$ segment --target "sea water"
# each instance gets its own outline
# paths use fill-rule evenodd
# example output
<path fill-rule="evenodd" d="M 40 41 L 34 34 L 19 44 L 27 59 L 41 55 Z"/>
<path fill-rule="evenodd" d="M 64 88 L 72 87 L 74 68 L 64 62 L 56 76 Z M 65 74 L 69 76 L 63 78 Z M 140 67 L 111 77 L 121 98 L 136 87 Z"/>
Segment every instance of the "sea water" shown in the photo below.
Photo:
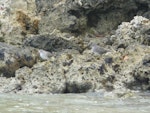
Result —
<path fill-rule="evenodd" d="M 150 93 L 141 93 L 138 95 L 126 98 L 119 98 L 105 97 L 101 94 L 97 93 L 87 93 L 83 94 L 51 94 L 47 95 L 41 94 L 33 95 L 29 95 L 9 94 L 0 94 L 0 113 L 150 113 Z"/>

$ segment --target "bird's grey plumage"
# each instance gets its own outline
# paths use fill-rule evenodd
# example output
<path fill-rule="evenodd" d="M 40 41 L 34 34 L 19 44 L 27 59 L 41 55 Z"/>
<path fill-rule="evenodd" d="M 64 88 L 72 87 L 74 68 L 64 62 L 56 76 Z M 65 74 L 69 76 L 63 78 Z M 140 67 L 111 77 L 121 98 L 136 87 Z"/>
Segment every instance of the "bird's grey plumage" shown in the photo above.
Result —
<path fill-rule="evenodd" d="M 44 60 L 48 60 L 52 55 L 50 52 L 40 49 L 38 51 L 41 59 Z"/>
<path fill-rule="evenodd" d="M 103 54 L 108 52 L 108 50 L 104 49 L 106 48 L 101 47 L 96 44 L 91 44 L 91 51 L 96 54 Z"/>

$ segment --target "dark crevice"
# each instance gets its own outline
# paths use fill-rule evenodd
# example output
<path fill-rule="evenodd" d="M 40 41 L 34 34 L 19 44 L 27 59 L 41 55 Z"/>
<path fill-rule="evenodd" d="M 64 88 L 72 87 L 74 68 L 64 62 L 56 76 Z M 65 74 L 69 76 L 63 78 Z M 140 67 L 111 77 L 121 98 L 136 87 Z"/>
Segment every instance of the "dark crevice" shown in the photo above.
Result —
<path fill-rule="evenodd" d="M 85 93 L 89 91 L 87 90 L 90 90 L 92 86 L 93 85 L 89 82 L 83 83 L 79 83 L 73 82 L 71 83 L 66 83 L 66 88 L 63 93 Z"/>
<path fill-rule="evenodd" d="M 71 15 L 75 16 L 77 19 L 77 21 L 80 21 L 82 16 L 87 18 L 86 26 L 84 23 L 83 25 L 79 23 L 78 22 L 71 26 L 69 32 L 77 36 L 80 35 L 84 34 L 86 31 L 87 33 L 90 28 L 95 28 L 96 30 L 98 26 L 98 28 L 101 33 L 106 32 L 108 32 L 112 30 L 112 29 L 116 29 L 119 24 L 121 24 L 122 21 L 129 21 L 135 16 L 136 16 L 139 11 L 143 11 L 144 12 L 148 11 L 148 4 L 146 4 L 136 3 L 137 6 L 136 6 L 131 9 L 127 9 L 126 7 L 121 7 L 120 5 L 116 6 L 112 5 L 106 8 L 106 6 L 101 7 L 95 6 L 93 9 L 92 7 L 88 9 L 83 9 L 85 8 L 80 7 L 77 9 L 76 10 L 72 9 L 68 11 L 68 14 Z M 117 19 L 117 23 L 114 24 L 114 26 L 111 26 L 107 28 L 107 26 L 103 25 L 103 21 L 104 21 L 104 25 L 108 20 L 108 25 L 111 20 L 112 22 L 116 19 L 115 18 Z M 104 29 L 100 30 L 100 24 L 102 24 L 102 27 L 106 27 L 106 29 Z M 126 12 L 124 11 L 125 9 L 126 11 Z M 122 15 L 121 17 L 119 16 Z M 111 18 L 112 15 L 112 20 Z M 135 5 L 134 3 L 133 5 Z M 120 21 L 119 19 L 120 17 Z M 85 29 L 82 29 L 83 28 Z"/>
<path fill-rule="evenodd" d="M 81 12 L 77 10 L 70 10 L 67 12 L 71 15 L 73 15 L 77 17 L 77 18 L 81 17 L 81 13 L 80 15 Z"/>
<path fill-rule="evenodd" d="M 134 81 L 130 83 L 125 83 L 126 87 L 133 90 L 140 90 L 138 89 L 143 90 L 149 90 L 148 87 L 145 89 L 144 86 L 148 86 L 150 79 L 148 78 L 141 77 L 138 73 L 135 77 L 134 75 Z"/>
<path fill-rule="evenodd" d="M 137 3 L 138 10 L 145 12 L 147 12 L 149 9 L 148 4 L 144 3 Z"/>
<path fill-rule="evenodd" d="M 87 21 L 87 26 L 92 27 L 96 27 L 98 23 L 99 19 L 99 14 L 98 16 L 97 11 L 91 11 L 88 15 L 87 13 L 88 23 Z"/>

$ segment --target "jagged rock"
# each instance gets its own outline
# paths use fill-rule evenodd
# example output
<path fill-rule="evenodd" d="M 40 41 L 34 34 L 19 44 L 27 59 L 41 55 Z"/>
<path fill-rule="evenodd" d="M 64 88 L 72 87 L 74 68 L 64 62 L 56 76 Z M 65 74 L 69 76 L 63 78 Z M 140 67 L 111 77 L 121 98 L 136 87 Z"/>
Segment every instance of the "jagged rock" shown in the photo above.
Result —
<path fill-rule="evenodd" d="M 62 65 L 57 63 L 57 62 L 52 63 L 52 62 L 47 61 L 45 62 L 39 63 L 35 65 L 34 65 L 32 69 L 25 67 L 20 69 L 16 71 L 16 79 L 18 82 L 18 84 L 21 84 L 22 88 L 23 89 L 17 92 L 30 93 L 63 93 L 66 87 L 66 81 L 63 70 L 58 66 Z"/>
<path fill-rule="evenodd" d="M 131 22 L 124 22 L 120 25 L 116 31 L 115 35 L 112 36 L 112 39 L 114 43 L 114 44 L 112 45 L 117 46 L 117 48 L 125 48 L 135 43 L 139 44 L 150 45 L 150 20 L 140 16 L 136 16 Z"/>
<path fill-rule="evenodd" d="M 148 81 L 150 80 L 146 79 L 148 80 L 146 85 L 145 84 L 147 82 L 143 81 L 144 82 L 140 81 L 140 77 L 142 80 L 142 76 L 144 78 L 149 78 L 149 74 L 144 74 L 143 70 L 144 71 L 147 71 L 144 73 L 149 73 L 150 70 L 149 67 L 144 65 L 143 60 L 147 58 L 146 63 L 149 59 L 150 52 L 150 48 L 149 46 L 139 45 L 135 44 L 130 46 L 123 51 L 121 52 L 120 59 L 118 57 L 118 59 L 115 63 L 113 67 L 114 67 L 116 73 L 120 74 L 119 75 L 116 80 L 117 80 L 116 84 L 114 84 L 114 87 L 118 87 L 118 83 L 122 85 L 119 86 L 123 87 L 122 86 L 126 87 L 130 89 L 139 89 L 144 90 L 148 90 L 149 85 Z M 145 89 L 143 88 L 144 86 L 142 85 L 145 85 L 145 87 L 147 86 L 147 89 L 145 88 Z"/>
<path fill-rule="evenodd" d="M 22 44 L 23 40 L 26 39 L 26 36 L 34 34 L 48 34 L 52 33 L 56 30 L 60 30 L 62 32 L 72 33 L 77 35 L 82 34 L 88 32 L 96 34 L 107 33 L 118 26 L 122 21 L 129 21 L 135 14 L 143 15 L 148 18 L 149 16 L 149 8 L 150 4 L 149 1 L 137 0 L 128 1 L 124 0 L 68 0 L 26 0 L 28 1 L 20 0 L 11 2 L 11 0 L 3 0 L 0 4 L 1 9 L 0 12 L 0 40 L 4 42 L 13 44 L 18 45 Z M 53 33 L 56 34 L 58 33 Z"/>
<path fill-rule="evenodd" d="M 131 22 L 126 22 L 121 24 L 116 31 L 115 35 L 114 35 L 111 37 L 114 43 L 113 46 L 115 46 L 118 54 L 118 57 L 117 54 L 114 55 L 116 60 L 115 61 L 112 68 L 113 68 L 116 73 L 121 77 L 117 77 L 120 79 L 116 79 L 116 85 L 114 82 L 114 87 L 116 88 L 121 86 L 121 89 L 125 84 L 125 87 L 132 89 L 150 90 L 149 89 L 149 73 L 150 69 L 148 64 L 150 52 L 150 46 L 149 48 L 150 42 L 149 32 L 150 30 L 150 20 L 140 16 L 136 16 Z M 120 84 L 122 85 L 117 85 Z"/>
<path fill-rule="evenodd" d="M 56 2 L 52 1 L 45 0 L 43 1 L 38 1 L 37 8 L 41 8 L 38 13 L 43 15 L 41 20 L 40 23 L 40 34 L 44 33 L 53 32 L 54 29 L 58 29 L 62 31 L 74 33 L 76 34 L 80 34 L 85 32 L 90 28 L 95 27 L 98 32 L 103 33 L 113 29 L 119 24 L 123 21 L 126 21 L 131 19 L 138 9 L 135 2 L 133 1 L 119 0 L 121 1 L 115 0 L 108 0 L 110 1 L 102 0 L 74 0 L 76 1 L 70 0 L 57 0 Z"/>
<path fill-rule="evenodd" d="M 0 7 L 3 7 L 0 10 L 0 24 L 1 22 L 0 31 L 0 40 L 7 43 L 16 45 L 20 45 L 27 34 L 37 34 L 38 32 L 38 25 L 40 18 L 36 16 L 36 9 L 35 0 L 29 0 L 25 1 L 23 0 L 13 1 L 13 2 L 10 0 L 2 0 L 2 4 L 0 1 Z"/>
<path fill-rule="evenodd" d="M 70 51 L 66 50 L 66 51 L 59 55 L 51 57 L 48 61 L 45 61 L 41 63 L 40 62 L 35 65 L 31 68 L 24 67 L 17 70 L 15 75 L 16 81 L 16 83 L 21 84 L 21 90 L 17 91 L 17 93 L 82 93 L 90 91 L 95 91 L 107 87 L 106 89 L 108 90 L 112 90 L 112 85 L 110 84 L 114 82 L 113 74 L 111 79 L 111 77 L 110 76 L 101 74 L 99 68 L 100 70 L 101 61 L 102 59 L 97 60 L 98 58 L 93 57 L 92 53 L 87 53 L 85 56 L 81 55 L 76 51 L 75 51 L 71 53 Z M 111 80 L 111 81 L 108 80 L 112 79 Z M 12 91 L 13 92 L 17 90 Z"/>
<path fill-rule="evenodd" d="M 17 70 L 15 75 L 16 79 L 16 83 L 18 83 L 19 87 L 16 87 L 16 85 L 12 85 L 16 88 L 15 91 L 19 88 L 20 89 L 17 93 L 80 93 L 92 91 L 97 91 L 101 89 L 104 89 L 108 91 L 116 90 L 125 91 L 128 89 L 134 89 L 149 90 L 149 70 L 150 72 L 149 63 L 150 48 L 148 44 L 143 43 L 143 40 L 139 41 L 138 38 L 132 38 L 139 35 L 145 38 L 148 34 L 143 35 L 149 28 L 149 20 L 142 17 L 137 16 L 129 23 L 126 24 L 131 26 L 128 28 L 125 23 L 120 26 L 116 32 L 120 31 L 120 35 L 115 34 L 116 38 L 112 38 L 114 42 L 114 48 L 120 44 L 116 42 L 121 41 L 128 46 L 124 48 L 119 48 L 115 50 L 101 55 L 97 55 L 93 54 L 91 50 L 87 48 L 81 55 L 77 50 L 73 49 L 69 50 L 70 49 L 65 49 L 64 51 L 54 55 L 49 58 L 48 61 L 44 61 L 40 63 L 36 64 L 31 68 L 24 67 Z M 131 35 L 128 31 L 132 31 Z M 128 38 L 128 40 L 125 39 Z M 21 90 L 20 88 L 21 84 Z"/>
<path fill-rule="evenodd" d="M 37 61 L 38 56 L 39 58 L 38 52 L 36 52 L 36 50 L 32 48 L 18 48 L 14 46 L 8 45 L 4 43 L 0 43 L 0 74 L 2 74 L 2 75 L 7 77 L 11 77 L 15 76 L 15 71 L 21 67 L 26 66 L 32 67 Z"/>
<path fill-rule="evenodd" d="M 149 85 L 150 81 L 150 51 L 149 54 L 142 57 L 141 61 L 140 61 L 132 71 L 130 74 L 131 74 L 134 79 L 130 80 L 131 81 L 126 82 L 127 87 L 131 89 L 138 90 L 144 90 L 142 91 L 150 90 L 150 83 Z"/>
<path fill-rule="evenodd" d="M 91 91 L 96 91 L 102 89 L 109 91 L 115 90 L 125 91 L 128 89 L 150 90 L 150 76 L 149 60 L 150 50 L 150 28 L 149 11 L 150 5 L 149 0 L 73 0 L 23 0 L 13 1 L 12 5 L 9 2 L 11 0 L 7 0 L 8 2 L 0 2 L 0 41 L 20 46 L 18 47 L 1 43 L 0 44 L 0 74 L 4 76 L 0 78 L 1 80 L 0 85 L 5 84 L 0 88 L 0 92 L 31 93 L 81 93 Z M 100 55 L 94 54 L 92 52 L 88 47 L 90 42 L 94 42 L 105 50 L 111 50 Z M 108 32 L 110 31 L 118 26 L 121 22 L 123 22 L 118 28 L 114 34 L 110 36 L 113 32 Z M 38 49 L 42 49 L 49 57 L 41 55 Z M 135 16 L 133 20 L 130 19 L 135 15 L 143 15 L 148 18 L 140 16 Z M 37 63 L 39 57 L 44 58 Z M 1 3 L 7 3 L 2 8 Z M 131 22 L 124 22 L 122 21 L 130 21 Z M 104 36 L 108 34 L 108 37 Z M 37 49 L 30 48 L 32 47 Z"/>

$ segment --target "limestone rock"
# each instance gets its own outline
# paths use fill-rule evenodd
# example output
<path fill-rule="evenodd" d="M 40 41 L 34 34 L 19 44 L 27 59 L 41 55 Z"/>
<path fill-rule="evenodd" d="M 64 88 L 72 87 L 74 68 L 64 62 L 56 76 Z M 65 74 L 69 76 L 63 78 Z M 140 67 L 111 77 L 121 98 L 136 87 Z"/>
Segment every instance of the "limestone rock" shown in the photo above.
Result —
<path fill-rule="evenodd" d="M 136 16 L 131 22 L 124 22 L 120 25 L 116 31 L 115 35 L 112 36 L 112 40 L 113 40 L 115 46 L 117 46 L 117 48 L 126 48 L 128 46 L 134 44 L 132 43 L 137 43 L 146 45 L 150 45 L 150 35 L 149 37 L 150 29 L 150 20 L 140 16 Z"/>
<path fill-rule="evenodd" d="M 59 64 L 56 65 L 50 62 L 46 61 L 46 62 L 39 63 L 35 65 L 34 65 L 32 69 L 25 67 L 20 69 L 16 71 L 16 79 L 18 82 L 18 84 L 21 84 L 22 88 L 23 89 L 17 92 L 19 93 L 51 93 L 63 93 L 66 86 L 66 80 L 64 74 L 64 73 L 61 69 L 58 69 Z"/>
<path fill-rule="evenodd" d="M 99 33 L 108 33 L 113 29 L 114 29 L 123 21 L 128 21 L 132 19 L 134 15 L 146 15 L 144 16 L 148 18 L 149 12 L 149 1 L 145 1 L 141 0 L 142 1 L 135 0 L 131 1 L 121 0 L 92 0 L 58 0 L 54 1 L 42 0 L 38 0 L 36 5 L 37 5 L 38 14 L 41 15 L 41 20 L 39 26 L 39 32 L 42 34 L 48 33 L 52 33 L 55 29 L 57 29 L 63 32 L 67 32 L 72 33 L 78 35 L 83 34 L 88 31 L 89 32 L 93 32 L 92 28 L 93 29 Z"/>
<path fill-rule="evenodd" d="M 42 18 L 40 22 L 40 32 L 41 34 L 51 32 L 53 32 L 54 29 L 58 29 L 64 32 L 70 32 L 76 34 L 81 34 L 83 33 L 92 27 L 92 28 L 96 28 L 99 32 L 104 33 L 102 32 L 107 32 L 110 30 L 114 29 L 117 25 L 123 21 L 126 21 L 131 19 L 136 11 L 138 7 L 136 6 L 135 2 L 131 1 L 121 0 L 108 0 L 110 1 L 102 0 L 74 0 L 76 1 L 70 0 L 57 0 L 55 3 L 54 1 L 42 0 L 43 1 L 38 1 L 37 6 L 39 10 L 38 10 L 40 15 L 42 15 Z M 131 13 L 130 14 L 130 15 L 127 14 Z"/>
<path fill-rule="evenodd" d="M 150 28 L 149 11 L 150 5 L 149 0 L 19 0 L 15 1 L 9 0 L 0 0 L 0 70 L 1 78 L 0 87 L 0 92 L 12 93 L 10 92 L 19 93 L 80 93 L 98 91 L 102 89 L 109 91 L 117 90 L 115 91 L 140 90 L 138 89 L 146 91 L 150 89 L 150 70 L 149 66 L 150 44 Z M 110 51 L 100 55 L 94 55 L 88 47 L 91 42 L 96 42 L 101 47 Z M 117 27 L 119 25 L 118 29 L 114 32 L 109 32 Z M 45 58 L 37 62 L 38 57 Z M 44 51 L 41 55 L 40 48 Z M 141 16 L 134 16 L 135 15 L 143 15 Z M 51 57 L 44 56 L 45 54 Z M 3 42 L 9 43 L 7 44 L 1 42 Z M 7 45 L 12 44 L 14 45 Z"/>
<path fill-rule="evenodd" d="M 2 0 L 2 2 L 0 2 L 0 21 L 1 25 L 0 30 L 0 37 L 1 41 L 11 44 L 18 45 L 22 44 L 22 40 L 24 39 L 27 34 L 37 34 L 38 32 L 38 27 L 39 19 L 36 15 L 36 9 L 35 0 L 25 0 L 27 1 L 21 0 L 14 1 L 10 0 Z"/>
<path fill-rule="evenodd" d="M 81 93 L 91 91 L 95 91 L 107 87 L 107 90 L 112 90 L 111 84 L 106 80 L 110 78 L 109 77 L 108 75 L 104 76 L 103 77 L 99 70 L 101 62 L 100 59 L 95 62 L 96 58 L 93 57 L 92 54 L 86 54 L 86 57 L 75 52 L 69 53 L 71 52 L 67 51 L 57 56 L 51 57 L 48 61 L 40 62 L 35 65 L 31 68 L 23 67 L 16 71 L 16 77 L 15 77 L 18 84 L 21 84 L 22 89 L 17 92 L 18 93 Z M 114 80 L 110 81 L 113 83 Z"/>

